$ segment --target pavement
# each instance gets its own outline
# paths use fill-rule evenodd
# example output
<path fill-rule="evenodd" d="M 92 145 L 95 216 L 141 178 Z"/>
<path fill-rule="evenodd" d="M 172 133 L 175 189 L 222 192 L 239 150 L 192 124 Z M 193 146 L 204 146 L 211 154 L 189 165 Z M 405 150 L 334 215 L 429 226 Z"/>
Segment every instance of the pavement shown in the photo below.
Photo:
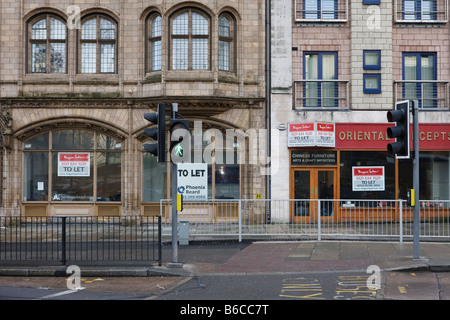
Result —
<path fill-rule="evenodd" d="M 144 264 L 140 262 L 130 262 L 121 264 L 104 262 L 96 263 L 69 263 L 78 265 L 83 276 L 108 277 L 177 276 L 195 276 L 207 274 L 241 274 L 264 273 L 289 273 L 311 271 L 366 271 L 369 266 L 376 265 L 383 271 L 408 270 L 450 271 L 450 243 L 426 242 L 420 242 L 420 254 L 418 259 L 414 259 L 413 242 L 355 241 L 247 241 L 240 242 L 227 241 L 191 242 L 187 245 L 178 245 L 178 253 L 174 259 L 171 245 L 166 243 L 163 247 L 163 262 L 161 266 Z M 14 264 L 10 262 L 0 261 L 0 276 L 66 276 L 67 266 L 47 264 L 37 266 L 35 262 L 22 262 Z"/>

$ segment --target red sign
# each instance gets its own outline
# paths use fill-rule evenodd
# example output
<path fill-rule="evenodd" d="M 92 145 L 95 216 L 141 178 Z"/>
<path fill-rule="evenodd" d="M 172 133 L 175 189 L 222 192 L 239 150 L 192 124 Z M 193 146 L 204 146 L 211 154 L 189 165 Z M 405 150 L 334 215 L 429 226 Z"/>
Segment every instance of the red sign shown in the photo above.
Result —
<path fill-rule="evenodd" d="M 84 177 L 90 177 L 90 153 L 60 152 L 58 154 L 58 177 L 64 176 L 73 177 L 71 176 Z"/>
<path fill-rule="evenodd" d="M 64 162 L 71 161 L 69 162 L 75 161 L 88 162 L 89 160 L 89 153 L 59 153 L 59 160 L 60 162 Z"/>
<path fill-rule="evenodd" d="M 387 144 L 394 141 L 388 138 L 386 133 L 386 129 L 395 125 L 392 123 L 381 123 L 376 124 L 366 123 L 336 123 L 336 131 L 335 135 L 336 143 L 336 148 L 343 149 L 381 149 L 385 150 L 387 148 Z M 450 124 L 419 124 L 419 144 L 420 150 L 450 150 Z M 411 147 L 412 145 L 412 133 L 411 135 Z"/>
<path fill-rule="evenodd" d="M 353 174 L 356 176 L 379 176 L 384 174 L 384 168 L 382 167 L 353 167 L 354 171 Z"/>
<path fill-rule="evenodd" d="M 317 131 L 326 132 L 334 132 L 334 124 L 328 123 L 319 123 L 318 121 L 317 126 Z"/>
<path fill-rule="evenodd" d="M 289 124 L 289 130 L 293 132 L 298 131 L 314 131 L 314 122 L 310 123 L 306 123 L 294 124 Z"/>

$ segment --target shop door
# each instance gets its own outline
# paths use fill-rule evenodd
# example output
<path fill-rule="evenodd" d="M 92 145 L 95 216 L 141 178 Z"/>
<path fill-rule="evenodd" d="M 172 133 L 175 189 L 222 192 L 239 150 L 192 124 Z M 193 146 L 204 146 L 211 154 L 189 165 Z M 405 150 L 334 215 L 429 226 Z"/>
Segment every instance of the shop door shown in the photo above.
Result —
<path fill-rule="evenodd" d="M 291 198 L 294 199 L 292 211 L 292 219 L 294 222 L 298 221 L 313 222 L 317 221 L 318 216 L 329 219 L 335 216 L 336 212 L 335 198 L 336 190 L 336 168 L 309 168 L 307 169 L 293 169 L 291 188 L 293 193 Z M 317 200 L 323 200 L 319 205 Z"/>

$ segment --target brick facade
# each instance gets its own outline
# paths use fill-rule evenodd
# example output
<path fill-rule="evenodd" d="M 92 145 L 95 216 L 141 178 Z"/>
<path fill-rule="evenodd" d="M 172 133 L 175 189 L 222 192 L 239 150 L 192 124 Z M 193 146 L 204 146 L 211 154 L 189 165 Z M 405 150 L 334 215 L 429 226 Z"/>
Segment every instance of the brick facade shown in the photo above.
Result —
<path fill-rule="evenodd" d="M 394 108 L 395 102 L 404 99 L 402 83 L 404 72 L 403 54 L 408 53 L 433 53 L 436 57 L 436 79 L 434 79 L 436 108 L 422 109 L 418 119 L 422 123 L 449 123 L 448 112 L 449 107 L 448 93 L 450 56 L 449 51 L 450 32 L 448 18 L 448 0 L 436 0 L 436 13 L 417 13 L 403 12 L 402 0 L 395 1 L 381 0 L 379 4 L 366 4 L 360 0 L 336 0 L 337 12 L 334 17 L 324 12 L 322 17 L 313 16 L 317 13 L 306 13 L 305 0 L 271 1 L 272 9 L 272 21 L 277 21 L 272 30 L 272 95 L 271 99 L 272 115 L 272 155 L 276 155 L 279 162 L 279 173 L 271 178 L 272 198 L 285 199 L 291 197 L 292 183 L 287 180 L 291 175 L 287 131 L 278 130 L 288 123 L 298 123 L 316 121 L 357 124 L 365 123 L 372 124 L 386 123 L 386 111 Z M 305 98 L 305 93 L 295 87 L 295 82 L 304 80 L 304 61 L 305 52 L 337 52 L 338 60 L 338 78 L 348 83 L 348 91 L 337 93 L 346 103 L 338 108 L 306 108 L 300 101 Z M 380 69 L 369 70 L 363 66 L 363 54 L 365 50 L 380 50 Z M 364 75 L 379 75 L 381 79 L 379 93 L 364 93 Z M 314 1 L 308 0 L 309 10 L 313 7 Z"/>

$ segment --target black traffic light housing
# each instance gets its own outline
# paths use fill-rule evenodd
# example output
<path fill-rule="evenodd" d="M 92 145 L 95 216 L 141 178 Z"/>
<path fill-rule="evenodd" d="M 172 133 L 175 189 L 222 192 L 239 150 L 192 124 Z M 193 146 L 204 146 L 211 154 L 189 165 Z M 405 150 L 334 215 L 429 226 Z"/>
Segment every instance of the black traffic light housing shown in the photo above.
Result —
<path fill-rule="evenodd" d="M 166 112 L 164 103 L 159 103 L 157 112 L 147 113 L 144 114 L 144 118 L 150 122 L 157 125 L 156 128 L 148 128 L 144 129 L 144 133 L 149 137 L 158 142 L 155 144 L 144 144 L 144 150 L 158 157 L 158 162 L 165 162 L 166 160 L 165 146 L 166 140 L 165 122 Z"/>
<path fill-rule="evenodd" d="M 392 110 L 387 113 L 387 120 L 390 122 L 396 122 L 396 126 L 387 128 L 387 135 L 390 139 L 395 138 L 396 142 L 388 143 L 387 149 L 390 154 L 395 154 L 397 158 L 410 158 L 410 131 L 409 108 L 409 101 L 396 102 L 396 109 Z"/>
<path fill-rule="evenodd" d="M 179 162 L 184 159 L 187 159 L 190 148 L 190 141 L 189 120 L 185 119 L 171 119 L 170 122 L 170 136 L 171 134 L 170 151 L 171 161 L 175 163 Z"/>

